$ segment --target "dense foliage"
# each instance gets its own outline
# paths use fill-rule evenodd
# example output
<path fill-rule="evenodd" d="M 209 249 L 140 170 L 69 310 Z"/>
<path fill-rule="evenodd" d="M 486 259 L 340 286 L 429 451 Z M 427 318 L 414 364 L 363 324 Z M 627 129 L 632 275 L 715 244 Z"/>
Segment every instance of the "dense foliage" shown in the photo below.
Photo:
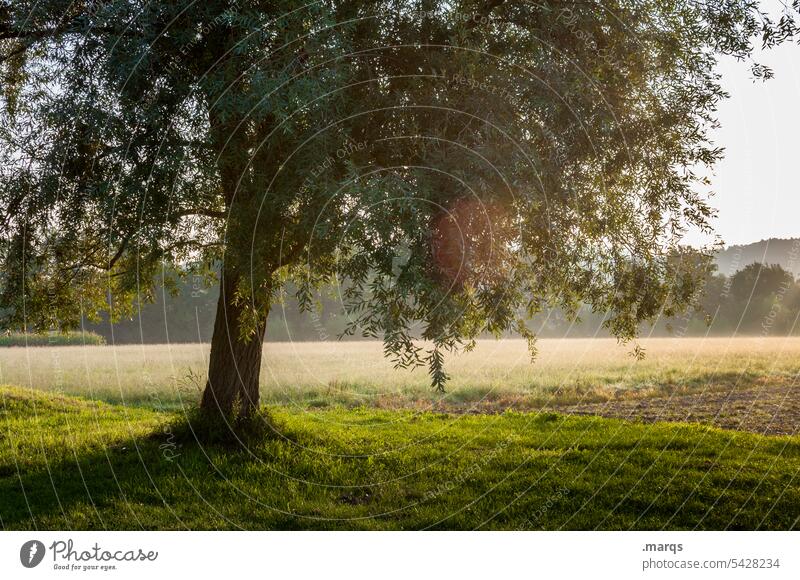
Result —
<path fill-rule="evenodd" d="M 696 193 L 697 167 L 713 164 L 722 151 L 707 139 L 718 101 L 724 97 L 713 65 L 720 53 L 748 59 L 755 41 L 770 46 L 795 34 L 795 12 L 787 8 L 777 21 L 769 19 L 751 0 L 570 2 L 359 0 L 275 3 L 262 1 L 17 0 L 0 4 L 0 48 L 4 75 L 0 137 L 0 250 L 4 264 L 0 302 L 7 322 L 43 329 L 71 327 L 109 307 L 114 315 L 132 312 L 136 296 L 151 294 L 150 282 L 163 266 L 191 263 L 202 276 L 220 259 L 223 266 L 205 405 L 252 408 L 257 400 L 259 344 L 275 294 L 292 279 L 301 305 L 310 309 L 312 288 L 340 280 L 352 332 L 382 338 L 398 366 L 429 364 L 433 385 L 445 384 L 442 350 L 469 346 L 476 335 L 512 330 L 534 340 L 525 320 L 553 305 L 571 313 L 582 304 L 608 314 L 604 325 L 623 341 L 635 336 L 641 321 L 675 314 L 692 299 L 706 263 L 678 244 L 686 229 L 707 230 L 712 208 Z M 769 76 L 769 70 L 754 64 L 756 76 Z M 427 340 L 427 347 L 411 342 L 415 334 Z"/>

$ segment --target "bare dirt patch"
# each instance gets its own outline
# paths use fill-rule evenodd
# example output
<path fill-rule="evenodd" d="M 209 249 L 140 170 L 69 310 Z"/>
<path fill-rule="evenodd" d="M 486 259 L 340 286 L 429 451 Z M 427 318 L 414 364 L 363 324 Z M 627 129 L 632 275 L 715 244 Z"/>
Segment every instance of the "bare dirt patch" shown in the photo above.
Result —
<path fill-rule="evenodd" d="M 800 386 L 792 385 L 793 381 L 777 379 L 770 385 L 765 380 L 737 386 L 710 383 L 700 392 L 684 392 L 677 390 L 655 397 L 643 392 L 604 393 L 608 398 L 604 400 L 588 400 L 581 402 L 559 403 L 523 396 L 488 397 L 479 401 L 460 402 L 443 400 L 433 402 L 429 400 L 408 401 L 398 397 L 378 397 L 373 406 L 386 409 L 411 409 L 416 411 L 449 414 L 496 414 L 508 411 L 533 412 L 554 412 L 573 415 L 591 415 L 652 423 L 657 421 L 700 423 L 721 428 L 770 435 L 800 435 Z"/>
<path fill-rule="evenodd" d="M 726 392 L 721 391 L 631 400 L 617 400 L 600 403 L 580 404 L 557 407 L 553 409 L 564 414 L 591 415 L 649 422 L 663 421 L 686 422 L 709 424 L 717 427 L 769 435 L 792 435 L 800 433 L 800 387 L 781 385 L 744 389 L 732 389 Z"/>

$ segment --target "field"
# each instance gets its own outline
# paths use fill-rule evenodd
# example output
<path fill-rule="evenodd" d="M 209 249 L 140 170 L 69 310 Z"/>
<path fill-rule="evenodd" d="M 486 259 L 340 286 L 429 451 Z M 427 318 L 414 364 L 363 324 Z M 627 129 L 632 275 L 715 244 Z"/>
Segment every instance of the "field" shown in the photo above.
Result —
<path fill-rule="evenodd" d="M 262 392 L 270 413 L 268 436 L 241 442 L 198 444 L 191 431 L 197 424 L 191 410 L 202 387 L 205 345 L 182 345 L 0 348 L 0 384 L 0 405 L 0 522 L 3 528 L 138 529 L 793 529 L 800 525 L 800 406 L 795 381 L 800 368 L 800 339 L 654 339 L 642 341 L 648 358 L 637 362 L 626 347 L 609 340 L 542 340 L 537 363 L 530 365 L 522 341 L 481 342 L 475 352 L 448 361 L 453 379 L 445 396 L 430 391 L 425 371 L 394 371 L 375 342 L 266 344 Z"/>
<path fill-rule="evenodd" d="M 630 354 L 631 348 L 610 339 L 540 340 L 537 361 L 531 365 L 523 340 L 480 341 L 474 352 L 449 357 L 447 367 L 452 379 L 444 396 L 431 391 L 426 369 L 396 370 L 382 355 L 382 344 L 373 342 L 266 343 L 262 371 L 262 397 L 267 404 L 294 405 L 301 407 L 354 406 L 400 407 L 445 406 L 448 410 L 475 407 L 529 408 L 557 404 L 584 403 L 653 396 L 722 391 L 762 386 L 794 385 L 800 366 L 800 338 L 711 338 L 661 339 L 642 339 L 647 358 L 638 362 Z M 196 401 L 203 384 L 209 347 L 199 344 L 0 348 L 0 383 L 54 391 L 110 402 L 172 408 Z"/>

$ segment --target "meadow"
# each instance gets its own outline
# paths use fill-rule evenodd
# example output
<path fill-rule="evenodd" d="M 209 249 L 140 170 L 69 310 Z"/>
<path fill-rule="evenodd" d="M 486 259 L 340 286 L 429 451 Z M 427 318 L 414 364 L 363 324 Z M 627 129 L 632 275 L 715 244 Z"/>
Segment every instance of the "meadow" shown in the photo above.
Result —
<path fill-rule="evenodd" d="M 299 413 L 281 406 L 272 410 L 273 435 L 235 445 L 197 444 L 180 414 L 117 406 L 5 386 L 0 393 L 0 522 L 5 529 L 492 529 L 521 530 L 558 529 L 792 529 L 798 526 L 800 483 L 800 437 L 768 437 L 685 424 L 648 425 L 593 417 L 571 417 L 548 413 L 507 413 L 496 415 L 455 415 L 369 409 L 316 410 Z"/>
<path fill-rule="evenodd" d="M 431 391 L 425 371 L 394 371 L 376 343 L 267 343 L 262 371 L 263 434 L 253 438 L 210 437 L 194 412 L 208 352 L 206 345 L 175 345 L 0 348 L 0 413 L 0 526 L 10 529 L 795 529 L 800 521 L 800 438 L 796 434 L 800 409 L 795 383 L 800 366 L 800 339 L 790 338 L 643 339 L 647 357 L 638 361 L 613 340 L 542 340 L 537 361 L 531 365 L 521 340 L 482 341 L 473 353 L 451 357 L 448 367 L 453 379 L 444 396 Z M 742 394 L 761 402 L 778 387 L 782 398 L 765 402 L 786 413 L 777 421 L 771 410 L 756 427 L 740 423 L 764 411 L 742 403 Z M 686 416 L 713 398 L 727 411 Z M 663 414 L 671 401 L 675 412 Z"/>
<path fill-rule="evenodd" d="M 621 345 L 612 339 L 540 339 L 537 358 L 532 364 L 523 340 L 481 340 L 473 352 L 448 356 L 447 369 L 452 378 L 444 395 L 432 391 L 426 369 L 397 370 L 383 357 L 381 342 L 290 342 L 265 344 L 261 382 L 264 403 L 306 407 L 350 406 L 373 406 L 387 408 L 430 406 L 461 408 L 471 405 L 537 409 L 542 406 L 745 388 L 767 384 L 793 385 L 800 368 L 800 338 L 764 338 L 656 338 L 640 340 L 647 356 L 641 361 L 631 356 L 631 345 Z M 203 344 L 0 348 L 0 383 L 64 393 L 109 402 L 172 409 L 196 402 L 204 383 L 208 346 Z"/>

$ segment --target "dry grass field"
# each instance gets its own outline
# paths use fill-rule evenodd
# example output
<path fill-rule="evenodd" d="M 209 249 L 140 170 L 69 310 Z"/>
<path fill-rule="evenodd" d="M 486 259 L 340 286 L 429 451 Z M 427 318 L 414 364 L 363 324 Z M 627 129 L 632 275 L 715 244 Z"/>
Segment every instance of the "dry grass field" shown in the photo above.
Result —
<path fill-rule="evenodd" d="M 305 407 L 335 406 L 419 407 L 466 411 L 490 411 L 512 407 L 523 409 L 708 394 L 757 389 L 781 388 L 792 394 L 800 365 L 800 338 L 660 338 L 641 340 L 647 357 L 639 362 L 630 355 L 631 348 L 610 339 L 540 340 L 538 359 L 531 365 L 523 340 L 481 341 L 474 352 L 451 356 L 447 364 L 452 379 L 444 396 L 431 391 L 425 368 L 414 370 L 394 370 L 391 363 L 383 358 L 380 342 L 266 343 L 262 372 L 262 391 L 265 403 Z M 57 392 L 112 402 L 168 408 L 195 401 L 203 384 L 208 345 L 197 344 L 11 348 L 0 349 L 0 383 Z"/>

